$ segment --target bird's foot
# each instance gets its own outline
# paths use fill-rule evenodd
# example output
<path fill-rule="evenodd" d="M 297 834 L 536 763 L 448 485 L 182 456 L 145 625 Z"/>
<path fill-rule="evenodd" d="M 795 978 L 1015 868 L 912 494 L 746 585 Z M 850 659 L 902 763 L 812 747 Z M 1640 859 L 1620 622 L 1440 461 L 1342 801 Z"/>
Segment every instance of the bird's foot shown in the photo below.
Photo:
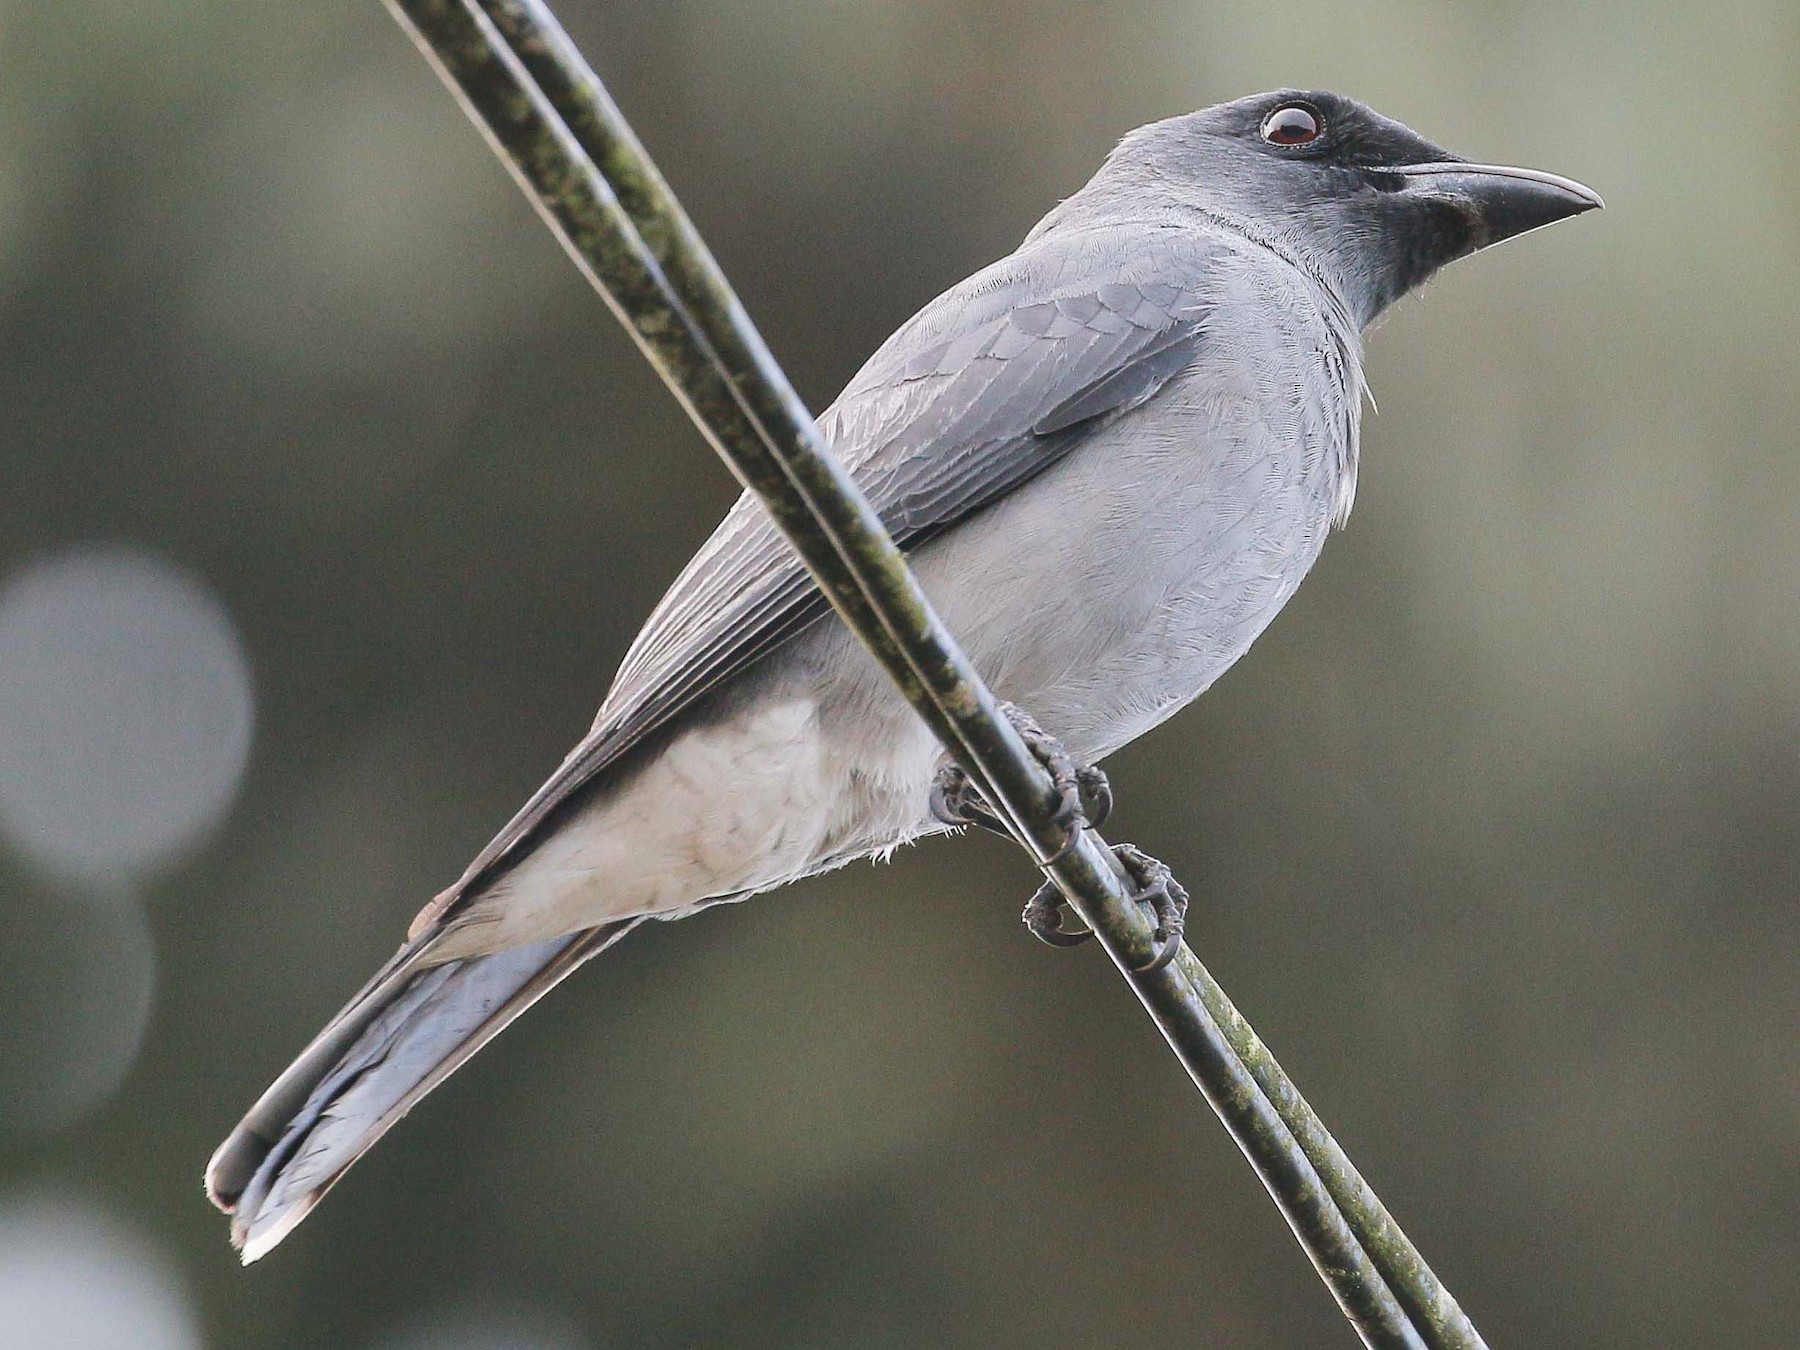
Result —
<path fill-rule="evenodd" d="M 1114 805 L 1108 778 L 1096 765 L 1077 766 L 1064 748 L 1027 713 L 1009 702 L 998 706 L 1052 778 L 1061 798 L 1053 821 L 1066 831 L 1065 841 L 1045 864 L 1054 863 L 1074 847 L 1085 827 L 1102 825 Z M 1150 908 L 1156 918 L 1156 951 L 1139 973 L 1159 971 L 1173 960 L 1182 946 L 1189 896 L 1167 866 L 1131 844 L 1113 846 L 1114 855 L 1136 887 L 1131 899 Z M 929 799 L 933 817 L 948 826 L 974 825 L 1003 834 L 1011 833 L 963 769 L 948 763 L 936 775 Z M 1026 904 L 1022 917 L 1031 934 L 1051 946 L 1074 947 L 1094 935 L 1089 929 L 1065 930 L 1061 922 L 1066 900 L 1053 882 L 1047 880 Z"/>
<path fill-rule="evenodd" d="M 1091 929 L 1064 930 L 1062 926 L 1062 913 L 1067 901 L 1053 880 L 1046 880 L 1027 902 L 1021 917 L 1030 933 L 1043 943 L 1058 947 L 1074 947 L 1094 937 Z"/>
<path fill-rule="evenodd" d="M 1157 947 L 1150 960 L 1136 971 L 1143 974 L 1156 972 L 1172 962 L 1183 944 L 1189 896 L 1166 865 L 1129 843 L 1114 846 L 1113 853 L 1137 888 L 1131 899 L 1152 909 L 1156 919 L 1154 938 Z M 1069 931 L 1062 928 L 1062 911 L 1067 901 L 1053 881 L 1046 881 L 1028 902 L 1021 917 L 1030 932 L 1041 941 L 1057 947 L 1073 947 L 1094 936 L 1089 929 Z"/>
<path fill-rule="evenodd" d="M 1114 855 L 1138 887 L 1131 899 L 1151 909 L 1157 922 L 1153 937 L 1157 945 L 1151 960 L 1137 969 L 1138 973 L 1151 973 L 1162 969 L 1173 961 L 1183 945 L 1190 895 L 1165 864 L 1130 843 L 1114 846 Z"/>
<path fill-rule="evenodd" d="M 1054 857 L 1060 857 L 1076 842 L 1084 826 L 1100 826 L 1111 812 L 1113 801 L 1109 782 L 1104 772 L 1094 765 L 1077 766 L 1063 747 L 1026 712 L 1008 701 L 998 707 L 1051 776 L 1061 798 L 1053 822 L 1066 830 L 1066 841 Z M 930 813 L 941 823 L 954 826 L 975 825 L 1004 835 L 1011 832 L 961 767 L 949 762 L 939 770 L 930 792 Z"/>

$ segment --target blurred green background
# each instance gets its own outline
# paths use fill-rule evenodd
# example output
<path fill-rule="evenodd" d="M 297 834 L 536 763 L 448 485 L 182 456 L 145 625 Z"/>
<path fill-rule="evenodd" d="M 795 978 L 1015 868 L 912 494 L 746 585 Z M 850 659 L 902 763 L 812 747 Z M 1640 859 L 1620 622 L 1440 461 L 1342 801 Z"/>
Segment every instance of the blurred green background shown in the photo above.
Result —
<path fill-rule="evenodd" d="M 629 638 L 735 490 L 396 27 L 371 0 L 308 5 L 0 2 L 0 1198 L 0 1350 L 391 1347 L 1349 1346 L 1351 1337 L 1255 1181 L 1102 959 L 1034 945 L 1016 919 L 1034 876 L 1002 842 L 951 840 L 630 939 L 423 1105 L 270 1260 L 240 1271 L 198 1181 L 215 1141 L 583 731 Z M 1465 154 L 1578 175 L 1612 208 L 1457 266 L 1373 334 L 1362 484 L 1352 525 L 1252 655 L 1191 711 L 1112 761 L 1121 837 L 1164 856 L 1196 891 L 1195 942 L 1496 1346 L 1794 1345 L 1800 1337 L 1800 528 L 1800 145 L 1790 107 L 1800 12 L 1789 0 L 1715 4 L 1377 4 L 637 2 L 561 6 L 815 407 L 924 299 L 1011 247 L 1132 125 L 1279 84 L 1348 91 Z"/>

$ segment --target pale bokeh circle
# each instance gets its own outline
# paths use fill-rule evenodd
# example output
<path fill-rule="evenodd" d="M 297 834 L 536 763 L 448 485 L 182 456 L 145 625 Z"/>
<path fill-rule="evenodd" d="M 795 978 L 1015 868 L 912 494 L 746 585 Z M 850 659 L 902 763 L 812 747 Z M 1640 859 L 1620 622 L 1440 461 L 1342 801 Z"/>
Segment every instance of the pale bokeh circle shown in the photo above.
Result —
<path fill-rule="evenodd" d="M 15 1131 L 48 1130 L 65 1124 L 114 1095 L 137 1057 L 152 1009 L 157 965 L 149 926 L 141 902 L 129 895 L 66 896 L 23 888 L 13 891 L 0 906 L 0 988 L 3 992 L 5 1033 L 0 1036 L 0 1127 Z M 0 1350 L 10 1350 L 1 1335 Z"/>
<path fill-rule="evenodd" d="M 379 1350 L 588 1350 L 589 1343 L 565 1315 L 545 1307 L 521 1304 L 460 1303 L 430 1311 L 410 1321 L 399 1333 L 381 1343 Z"/>
<path fill-rule="evenodd" d="M 202 1343 L 194 1313 L 173 1267 L 153 1245 L 81 1203 L 55 1196 L 0 1200 L 0 1348 L 15 1350 L 198 1350 Z"/>
<path fill-rule="evenodd" d="M 247 764 L 254 710 L 248 664 L 225 608 L 201 583 L 153 555 L 117 547 L 68 553 L 24 567 L 0 586 L 0 833 L 22 853 L 56 876 L 88 880 L 138 876 L 182 854 L 218 821 L 230 804 Z"/>

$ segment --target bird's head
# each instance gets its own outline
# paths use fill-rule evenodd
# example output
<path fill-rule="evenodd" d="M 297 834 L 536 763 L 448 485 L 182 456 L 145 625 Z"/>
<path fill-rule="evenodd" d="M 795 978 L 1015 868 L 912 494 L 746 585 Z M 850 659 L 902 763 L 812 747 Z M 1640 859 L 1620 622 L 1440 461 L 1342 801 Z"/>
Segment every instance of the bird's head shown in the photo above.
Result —
<path fill-rule="evenodd" d="M 1331 284 L 1361 326 L 1445 265 L 1484 247 L 1603 205 L 1597 193 L 1579 183 L 1546 172 L 1468 162 L 1350 98 L 1328 92 L 1282 90 L 1234 101 L 1141 128 L 1124 139 L 1101 174 L 1153 180 L 1157 191 L 1170 193 L 1303 260 Z"/>

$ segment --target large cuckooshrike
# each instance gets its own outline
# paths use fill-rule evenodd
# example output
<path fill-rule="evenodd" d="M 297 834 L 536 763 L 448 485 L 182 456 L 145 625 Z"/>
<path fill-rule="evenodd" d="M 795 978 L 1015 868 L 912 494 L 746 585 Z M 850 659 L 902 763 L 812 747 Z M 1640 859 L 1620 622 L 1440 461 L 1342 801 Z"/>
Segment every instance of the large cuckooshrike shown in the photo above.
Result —
<path fill-rule="evenodd" d="M 1353 502 L 1358 456 L 1361 333 L 1384 309 L 1446 264 L 1480 248 L 1602 204 L 1587 187 L 1543 172 L 1468 163 L 1348 98 L 1281 90 L 1158 122 L 1128 134 L 1090 182 L 1037 223 L 1017 250 L 930 301 L 867 361 L 818 424 L 873 501 L 951 629 L 995 691 L 1028 710 L 1083 763 L 1101 759 L 1192 701 L 1240 657 L 1290 597 Z M 272 1248 L 400 1115 L 555 983 L 646 918 L 677 918 L 948 828 L 931 806 L 941 747 L 835 615 L 756 502 L 746 496 L 678 578 L 628 653 L 590 733 L 457 881 L 424 908 L 403 946 L 262 1097 L 214 1156 L 206 1180 L 248 1262 Z"/>

